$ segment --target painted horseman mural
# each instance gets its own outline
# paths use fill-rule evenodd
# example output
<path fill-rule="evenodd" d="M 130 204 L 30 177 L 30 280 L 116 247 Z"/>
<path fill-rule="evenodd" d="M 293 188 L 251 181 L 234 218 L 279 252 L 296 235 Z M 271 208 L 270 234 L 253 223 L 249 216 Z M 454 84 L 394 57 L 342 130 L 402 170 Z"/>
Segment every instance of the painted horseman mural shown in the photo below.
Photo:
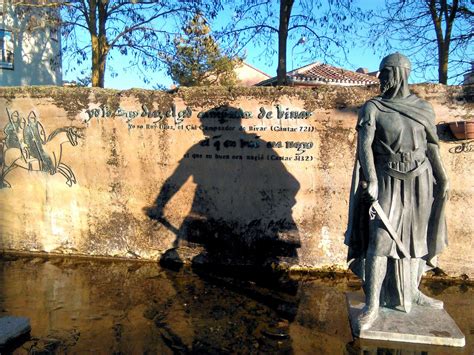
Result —
<path fill-rule="evenodd" d="M 5 177 L 13 170 L 19 168 L 31 171 L 41 171 L 50 173 L 52 175 L 59 173 L 65 177 L 67 186 L 71 186 L 77 182 L 75 175 L 72 169 L 62 161 L 62 148 L 63 144 L 70 144 L 75 147 L 78 143 L 78 139 L 83 137 L 81 133 L 81 129 L 76 127 L 66 127 L 55 129 L 48 137 L 44 128 L 33 110 L 25 119 L 18 111 L 11 112 L 7 109 L 8 121 L 4 129 L 5 138 L 0 141 L 0 164 L 1 168 L 0 183 L 0 188 L 12 187 Z"/>

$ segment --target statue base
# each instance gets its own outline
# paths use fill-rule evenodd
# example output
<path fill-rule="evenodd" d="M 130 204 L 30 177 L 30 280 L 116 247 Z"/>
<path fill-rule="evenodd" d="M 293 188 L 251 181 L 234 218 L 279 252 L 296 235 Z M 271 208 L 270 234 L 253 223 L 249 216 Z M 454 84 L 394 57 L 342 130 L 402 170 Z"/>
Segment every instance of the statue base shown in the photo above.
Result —
<path fill-rule="evenodd" d="M 26 335 L 31 331 L 30 321 L 27 317 L 5 316 L 0 318 L 0 353 L 3 353 L 4 347 L 11 343 L 12 343 Z"/>
<path fill-rule="evenodd" d="M 361 293 L 346 293 L 348 305 L 350 322 L 353 334 L 362 339 L 367 339 L 391 341 L 438 345 L 462 347 L 465 345 L 465 337 L 454 321 L 444 309 L 437 309 L 413 305 L 410 313 L 407 313 L 393 309 L 385 308 L 380 308 L 379 315 L 372 326 L 367 330 L 359 331 L 357 324 L 357 319 L 365 305 L 365 296 Z"/>

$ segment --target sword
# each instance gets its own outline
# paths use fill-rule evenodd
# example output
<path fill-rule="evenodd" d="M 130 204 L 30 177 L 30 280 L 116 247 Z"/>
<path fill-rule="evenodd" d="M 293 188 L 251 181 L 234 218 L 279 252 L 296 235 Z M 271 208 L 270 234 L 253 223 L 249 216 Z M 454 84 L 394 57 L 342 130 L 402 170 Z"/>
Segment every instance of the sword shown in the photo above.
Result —
<path fill-rule="evenodd" d="M 375 217 L 375 215 L 378 215 L 380 219 L 386 228 L 390 236 L 397 246 L 405 258 L 410 258 L 410 254 L 407 250 L 405 246 L 400 239 L 398 235 L 392 226 L 388 218 L 377 200 L 375 200 L 371 205 L 369 209 L 369 215 L 372 221 Z"/>
<path fill-rule="evenodd" d="M 12 118 L 8 109 L 7 107 L 6 109 L 8 118 L 13 127 L 14 128 L 15 128 L 16 133 L 18 133 L 18 129 Z"/>
<path fill-rule="evenodd" d="M 402 305 L 406 313 L 410 312 L 412 305 L 411 280 L 411 267 L 410 263 L 411 257 L 409 251 L 408 251 L 390 222 L 389 219 L 385 213 L 377 200 L 374 200 L 369 209 L 369 215 L 371 220 L 374 220 L 377 214 L 380 219 L 387 230 L 389 235 L 403 255 L 403 258 L 398 262 L 396 262 L 399 267 L 400 271 L 403 300 Z M 367 182 L 362 181 L 360 185 L 365 190 L 368 186 Z"/>

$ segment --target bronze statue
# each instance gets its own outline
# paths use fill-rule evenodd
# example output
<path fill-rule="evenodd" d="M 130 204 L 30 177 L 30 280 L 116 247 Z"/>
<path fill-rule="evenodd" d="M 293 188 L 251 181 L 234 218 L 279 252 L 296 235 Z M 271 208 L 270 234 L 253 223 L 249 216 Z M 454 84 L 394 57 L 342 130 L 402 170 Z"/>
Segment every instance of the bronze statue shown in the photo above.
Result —
<path fill-rule="evenodd" d="M 380 78 L 381 95 L 366 102 L 360 111 L 357 125 L 358 145 L 351 192 L 348 230 L 345 242 L 349 246 L 348 256 L 349 266 L 364 282 L 366 305 L 358 320 L 360 330 L 369 329 L 378 316 L 379 307 L 388 307 L 410 312 L 412 304 L 437 308 L 443 308 L 443 302 L 428 297 L 419 291 L 418 287 L 423 273 L 427 268 L 436 266 L 436 257 L 447 245 L 447 234 L 444 210 L 449 186 L 447 175 L 441 160 L 433 108 L 429 103 L 410 93 L 408 86 L 408 78 L 411 68 L 409 59 L 398 52 L 384 58 L 380 65 Z"/>

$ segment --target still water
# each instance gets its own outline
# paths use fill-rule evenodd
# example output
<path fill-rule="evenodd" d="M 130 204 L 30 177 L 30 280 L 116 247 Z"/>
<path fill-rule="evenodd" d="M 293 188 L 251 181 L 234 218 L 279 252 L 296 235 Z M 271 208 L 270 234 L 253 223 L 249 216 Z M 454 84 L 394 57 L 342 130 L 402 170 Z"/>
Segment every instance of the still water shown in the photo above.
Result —
<path fill-rule="evenodd" d="M 117 354 L 221 354 L 225 353 L 312 354 L 472 354 L 474 350 L 474 288 L 464 283 L 451 283 L 439 281 L 424 281 L 422 288 L 424 292 L 445 302 L 445 307 L 466 336 L 466 348 L 456 348 L 354 340 L 351 334 L 344 292 L 360 290 L 360 283 L 353 277 L 327 274 L 320 277 L 300 277 L 290 279 L 282 275 L 257 275 L 254 271 L 234 273 L 221 270 L 166 269 L 154 263 L 146 263 L 69 258 L 10 257 L 2 256 L 0 260 L 0 316 L 7 315 L 25 316 L 31 319 L 31 338 L 9 350 L 16 354 L 55 354 L 72 353 Z"/>

